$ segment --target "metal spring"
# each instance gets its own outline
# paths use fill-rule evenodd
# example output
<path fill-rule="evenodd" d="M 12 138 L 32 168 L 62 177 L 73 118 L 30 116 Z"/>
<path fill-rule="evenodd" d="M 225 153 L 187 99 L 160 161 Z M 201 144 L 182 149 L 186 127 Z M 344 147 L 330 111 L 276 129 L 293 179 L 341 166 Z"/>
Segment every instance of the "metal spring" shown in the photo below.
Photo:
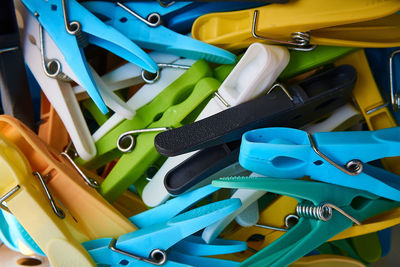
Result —
<path fill-rule="evenodd" d="M 333 209 L 334 209 L 358 225 L 362 224 L 356 219 L 350 215 L 340 208 L 332 204 L 328 203 L 321 203 L 317 206 L 314 205 L 310 203 L 299 203 L 296 208 L 297 215 L 301 217 L 316 219 L 316 220 L 329 221 L 332 217 Z"/>
<path fill-rule="evenodd" d="M 303 47 L 308 46 L 310 42 L 310 31 L 306 31 L 308 32 L 293 32 L 291 35 L 292 38 L 294 42 L 298 44 L 298 46 Z"/>
<path fill-rule="evenodd" d="M 86 47 L 90 44 L 89 43 L 87 36 L 84 32 L 80 31 L 78 31 L 75 35 L 75 36 L 77 40 L 78 45 L 82 47 Z"/>
<path fill-rule="evenodd" d="M 296 210 L 297 214 L 301 217 L 307 218 L 311 218 L 319 220 L 328 221 L 332 216 L 332 208 L 326 205 L 326 203 L 323 203 L 317 206 L 307 203 L 301 203 L 297 205 Z"/>

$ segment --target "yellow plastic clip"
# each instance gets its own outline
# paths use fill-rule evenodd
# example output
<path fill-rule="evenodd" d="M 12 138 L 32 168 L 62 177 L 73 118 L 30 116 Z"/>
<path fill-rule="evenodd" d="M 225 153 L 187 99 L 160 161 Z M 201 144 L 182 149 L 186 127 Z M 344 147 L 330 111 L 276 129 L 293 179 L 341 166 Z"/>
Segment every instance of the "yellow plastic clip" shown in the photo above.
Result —
<path fill-rule="evenodd" d="M 274 44 L 282 44 L 297 48 L 309 48 L 309 44 L 316 45 L 350 46 L 359 47 L 392 47 L 400 45 L 400 14 L 395 14 L 400 8 L 400 2 L 396 0 L 377 1 L 373 0 L 354 0 L 350 1 L 344 0 L 327 1 L 313 0 L 303 0 L 299 1 L 292 1 L 284 5 L 274 4 L 252 9 L 230 12 L 212 13 L 199 17 L 194 23 L 192 29 L 193 38 L 227 49 L 236 49 L 243 48 L 256 41 L 263 41 Z"/>
<path fill-rule="evenodd" d="M 0 194 L 2 203 L 6 203 L 7 207 L 14 215 L 48 257 L 50 262 L 54 266 L 95 266 L 89 255 L 77 240 L 73 236 L 69 230 L 65 221 L 69 216 L 62 219 L 55 213 L 49 201 L 39 180 L 34 176 L 27 160 L 20 150 L 11 142 L 2 135 L 0 135 L 0 167 L 2 171 L 2 179 L 0 179 Z"/>

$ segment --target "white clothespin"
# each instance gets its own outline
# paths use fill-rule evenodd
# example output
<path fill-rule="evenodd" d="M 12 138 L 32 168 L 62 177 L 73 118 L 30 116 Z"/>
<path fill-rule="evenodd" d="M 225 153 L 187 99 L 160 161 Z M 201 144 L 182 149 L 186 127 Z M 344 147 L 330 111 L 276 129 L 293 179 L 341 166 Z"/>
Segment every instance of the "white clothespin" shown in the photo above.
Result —
<path fill-rule="evenodd" d="M 143 85 L 130 99 L 126 102 L 130 109 L 135 111 L 148 103 L 163 90 L 166 88 L 174 81 L 185 72 L 185 69 L 175 68 L 160 68 L 159 73 L 159 78 L 156 83 L 151 83 Z M 94 140 L 97 141 L 117 125 L 122 122 L 124 118 L 118 114 L 113 114 L 93 135 Z M 175 57 L 163 56 L 159 55 L 159 52 L 157 56 L 160 61 L 155 61 L 164 63 L 190 66 L 196 61 L 189 59 L 179 59 Z M 140 72 L 141 74 L 141 69 L 137 67 L 132 64 L 129 68 L 136 75 Z M 122 84 L 117 78 L 107 78 L 116 83 Z M 121 66 L 125 69 L 119 73 L 125 73 L 127 66 Z M 123 82 L 124 84 L 129 78 L 125 80 Z"/>
<path fill-rule="evenodd" d="M 258 43 L 253 43 L 248 49 L 235 67 L 222 84 L 218 90 L 195 121 L 211 116 L 228 108 L 234 106 L 252 99 L 271 87 L 274 82 L 289 62 L 289 53 L 286 48 Z M 194 154 L 199 151 L 195 151 L 185 154 L 168 158 L 166 161 L 145 187 L 142 194 L 142 198 L 145 204 L 151 207 L 157 206 L 166 201 L 170 197 L 164 186 L 164 177 L 170 170 Z"/>

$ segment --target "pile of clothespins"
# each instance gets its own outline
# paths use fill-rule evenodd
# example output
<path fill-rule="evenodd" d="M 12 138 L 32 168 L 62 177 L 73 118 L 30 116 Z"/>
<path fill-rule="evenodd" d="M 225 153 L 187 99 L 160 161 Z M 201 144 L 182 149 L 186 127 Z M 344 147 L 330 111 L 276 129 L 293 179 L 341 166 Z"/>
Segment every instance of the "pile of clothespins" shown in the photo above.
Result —
<path fill-rule="evenodd" d="M 379 260 L 390 252 L 391 227 L 400 223 L 400 96 L 395 90 L 400 87 L 400 39 L 400 0 L 265 0 L 241 2 L 212 1 L 184 2 L 146 1 L 4 0 L 0 4 L 0 80 L 2 108 L 0 119 L 0 240 L 9 248 L 33 257 L 42 256 L 53 266 L 288 266 L 336 266 L 359 267 Z M 10 264 L 0 257 L 0 266 Z"/>

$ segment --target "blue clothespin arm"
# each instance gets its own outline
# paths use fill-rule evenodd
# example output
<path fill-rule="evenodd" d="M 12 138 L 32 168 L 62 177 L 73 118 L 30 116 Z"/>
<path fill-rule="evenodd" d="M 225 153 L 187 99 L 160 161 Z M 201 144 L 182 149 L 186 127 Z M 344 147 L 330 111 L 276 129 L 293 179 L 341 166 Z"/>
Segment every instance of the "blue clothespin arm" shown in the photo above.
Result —
<path fill-rule="evenodd" d="M 226 254 L 235 253 L 243 251 L 247 249 L 247 243 L 242 241 L 223 239 L 217 239 L 213 240 L 213 242 L 209 244 L 204 241 L 201 236 L 192 235 L 179 242 L 173 246 L 174 251 L 178 251 L 185 254 L 189 255 L 204 256 L 208 256 Z"/>
<path fill-rule="evenodd" d="M 205 43 L 175 32 L 162 25 L 162 16 L 168 13 L 168 8 L 165 8 L 161 14 L 153 11 L 159 9 L 159 4 L 155 2 L 128 2 L 122 3 L 118 2 L 114 3 L 96 1 L 84 2 L 85 7 L 89 9 L 90 11 L 103 17 L 111 18 L 105 22 L 112 26 L 143 48 L 161 51 L 192 59 L 204 59 L 208 61 L 223 64 L 233 64 L 235 61 L 235 55 L 225 50 Z"/>
<path fill-rule="evenodd" d="M 92 76 L 84 54 L 83 47 L 84 43 L 88 42 L 104 48 L 129 61 L 140 66 L 144 69 L 154 73 L 158 70 L 158 66 L 146 53 L 130 40 L 111 26 L 107 25 L 74 0 L 65 1 L 66 7 L 67 19 L 69 23 L 74 22 L 79 22 L 80 30 L 76 34 L 67 32 L 64 20 L 62 0 L 51 0 L 47 1 L 33 0 L 22 0 L 23 3 L 31 13 L 35 16 L 57 45 L 63 54 L 66 61 L 75 74 L 79 81 L 75 81 L 83 86 L 96 104 L 103 113 L 107 113 L 108 110 L 100 94 Z M 68 27 L 73 28 L 73 26 Z"/>
<path fill-rule="evenodd" d="M 297 224 L 289 229 L 285 234 L 262 250 L 246 260 L 242 264 L 246 266 L 259 266 L 260 262 L 264 266 L 286 266 L 315 249 L 335 235 L 352 226 L 354 222 L 358 223 L 376 215 L 399 206 L 399 202 L 384 199 L 365 191 L 319 182 L 298 180 L 270 178 L 264 177 L 231 177 L 212 181 L 213 185 L 228 188 L 238 188 L 262 190 L 277 194 L 289 196 L 294 198 L 300 203 L 296 210 L 297 214 L 300 218 Z M 329 206 L 322 206 L 325 204 Z"/>
<path fill-rule="evenodd" d="M 222 1 L 218 2 L 199 2 L 193 3 L 189 6 L 178 13 L 178 12 L 169 18 L 164 20 L 168 28 L 174 31 L 181 33 L 187 33 L 191 31 L 192 25 L 197 18 L 205 14 L 217 12 L 221 12 L 241 10 L 246 9 L 258 7 L 266 5 L 266 3 L 260 2 L 249 2 L 241 1 L 243 2 L 233 1 Z"/>
<path fill-rule="evenodd" d="M 18 242 L 22 242 L 33 252 L 38 255 L 45 256 L 43 252 L 23 227 L 13 215 L 7 212 L 0 209 L 0 240 L 9 248 L 15 251 L 20 252 L 20 250 Z"/>
<path fill-rule="evenodd" d="M 236 199 L 229 199 L 212 203 L 189 211 L 179 215 L 163 223 L 155 224 L 121 236 L 116 242 L 109 238 L 90 241 L 83 244 L 96 263 L 103 264 L 117 264 L 124 260 L 126 261 L 126 265 L 136 263 L 140 265 L 145 263 L 143 259 L 159 262 L 165 260 L 169 263 L 166 251 L 181 240 L 206 227 L 210 224 L 230 214 L 241 206 L 240 200 Z M 132 257 L 132 255 L 137 256 L 143 260 Z M 120 252 L 115 252 L 116 247 Z M 110 249 L 110 247 L 114 247 L 114 251 Z M 156 256 L 154 251 L 158 251 Z"/>
<path fill-rule="evenodd" d="M 389 228 L 376 232 L 378 233 L 378 237 L 380 241 L 382 250 L 382 254 L 381 257 L 385 257 L 390 251 L 391 247 L 391 242 L 392 232 L 391 228 Z"/>
<path fill-rule="evenodd" d="M 208 185 L 203 187 L 187 193 L 181 195 L 175 198 L 171 199 L 164 204 L 136 215 L 129 218 L 130 221 L 139 228 L 144 228 L 156 224 L 163 223 L 189 208 L 191 206 L 207 196 L 220 189 L 211 185 Z"/>
<path fill-rule="evenodd" d="M 284 178 L 300 178 L 307 175 L 316 180 L 371 192 L 377 195 L 400 202 L 400 177 L 383 169 L 372 166 L 368 162 L 382 158 L 400 155 L 400 128 L 396 127 L 374 131 L 339 132 L 317 133 L 309 136 L 305 131 L 287 128 L 268 128 L 249 131 L 243 135 L 239 160 L 242 167 L 252 171 L 266 176 Z"/>
<path fill-rule="evenodd" d="M 175 251 L 170 251 L 172 252 L 168 255 L 170 259 L 176 262 L 183 262 L 192 266 L 197 266 L 218 267 L 228 267 L 237 266 L 241 263 L 238 262 L 227 260 L 213 258 L 207 257 L 202 257 L 190 255 L 182 253 Z"/>

